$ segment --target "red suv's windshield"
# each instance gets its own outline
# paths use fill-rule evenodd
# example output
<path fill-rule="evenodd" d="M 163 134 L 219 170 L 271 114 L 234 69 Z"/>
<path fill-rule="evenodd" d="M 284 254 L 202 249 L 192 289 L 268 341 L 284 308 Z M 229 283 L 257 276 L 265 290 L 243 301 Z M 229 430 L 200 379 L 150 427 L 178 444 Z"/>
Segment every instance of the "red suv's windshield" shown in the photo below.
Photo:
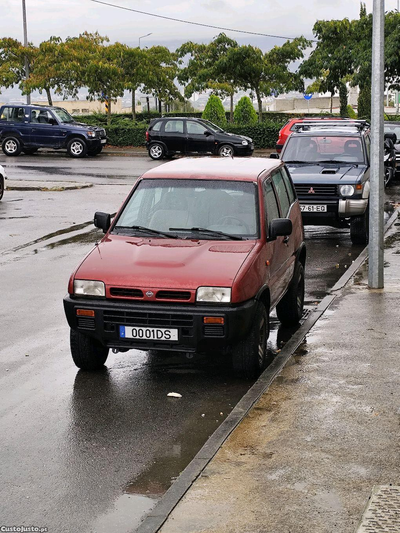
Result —
<path fill-rule="evenodd" d="M 246 238 L 258 238 L 258 228 L 257 189 L 255 183 L 223 180 L 208 181 L 203 180 L 147 179 L 140 182 L 118 219 L 114 230 L 128 230 L 133 226 L 152 229 L 157 231 L 176 235 L 179 231 L 170 228 L 183 228 L 189 230 L 193 228 L 203 228 L 208 230 Z M 200 238 L 213 238 L 203 233 Z M 197 231 L 196 237 L 200 236 Z"/>

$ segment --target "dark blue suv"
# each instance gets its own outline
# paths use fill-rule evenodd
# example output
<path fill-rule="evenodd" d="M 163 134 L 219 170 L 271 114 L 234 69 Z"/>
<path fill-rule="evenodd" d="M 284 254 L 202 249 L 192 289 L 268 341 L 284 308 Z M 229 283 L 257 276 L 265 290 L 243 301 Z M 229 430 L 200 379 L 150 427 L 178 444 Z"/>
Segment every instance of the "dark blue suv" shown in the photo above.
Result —
<path fill-rule="evenodd" d="M 0 140 L 3 152 L 8 156 L 16 156 L 23 152 L 27 154 L 34 154 L 39 148 L 66 149 L 70 157 L 83 157 L 87 155 L 98 155 L 107 142 L 106 133 L 103 128 L 76 122 L 72 116 L 62 108 L 50 106 L 26 105 L 17 105 L 5 104 L 0 109 Z"/>

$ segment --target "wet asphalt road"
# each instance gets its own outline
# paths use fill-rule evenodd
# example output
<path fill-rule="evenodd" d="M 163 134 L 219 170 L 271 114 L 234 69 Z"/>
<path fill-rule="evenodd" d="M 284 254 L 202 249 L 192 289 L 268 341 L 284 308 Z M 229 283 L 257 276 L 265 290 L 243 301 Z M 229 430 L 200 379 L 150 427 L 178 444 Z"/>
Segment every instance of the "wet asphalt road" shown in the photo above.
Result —
<path fill-rule="evenodd" d="M 102 156 L 83 160 L 72 160 L 62 155 L 39 154 L 11 159 L 0 155 L 0 164 L 5 165 L 10 179 L 94 182 L 94 188 L 64 192 L 6 191 L 0 206 L 1 235 L 0 248 L 0 318 L 2 343 L 0 349 L 0 430 L 2 435 L 0 503 L 1 525 L 24 525 L 46 526 L 50 532 L 126 533 L 133 530 L 144 513 L 150 509 L 252 384 L 233 378 L 227 361 L 210 356 L 206 359 L 188 360 L 178 355 L 159 359 L 144 352 L 130 352 L 109 356 L 107 370 L 91 375 L 76 371 L 70 356 L 68 330 L 61 305 L 69 275 L 100 235 L 96 230 L 73 232 L 75 228 L 91 219 L 95 210 L 116 211 L 135 180 L 143 171 L 158 164 L 144 158 Z M 308 259 L 306 285 L 306 305 L 310 308 L 321 299 L 361 251 L 362 247 L 351 245 L 348 231 L 328 228 L 307 228 Z M 270 345 L 271 357 L 291 333 L 278 328 L 274 319 Z M 388 190 L 388 207 L 397 200 L 400 187 L 396 184 Z M 182 393 L 182 399 L 166 398 L 170 391 Z"/>

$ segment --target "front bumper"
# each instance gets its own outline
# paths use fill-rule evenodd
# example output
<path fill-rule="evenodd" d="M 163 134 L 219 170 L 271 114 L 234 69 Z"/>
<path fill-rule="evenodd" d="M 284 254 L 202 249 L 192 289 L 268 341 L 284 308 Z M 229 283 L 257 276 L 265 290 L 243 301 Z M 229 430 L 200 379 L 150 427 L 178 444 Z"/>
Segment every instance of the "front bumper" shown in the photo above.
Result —
<path fill-rule="evenodd" d="M 312 202 L 309 198 L 299 197 L 300 205 L 327 205 L 327 212 L 302 212 L 303 223 L 306 225 L 330 225 L 336 227 L 341 227 L 346 219 L 364 214 L 368 205 L 368 199 L 332 199 L 328 200 L 324 199 L 313 199 Z"/>
<path fill-rule="evenodd" d="M 86 139 L 86 143 L 88 147 L 89 151 L 95 149 L 96 149 L 101 146 L 103 147 L 107 145 L 108 139 L 105 137 L 101 137 L 103 138 L 88 138 Z"/>
<path fill-rule="evenodd" d="M 234 345 L 248 335 L 256 312 L 257 300 L 250 300 L 244 303 L 226 306 L 173 304 L 145 304 L 127 301 L 118 301 L 76 298 L 65 296 L 64 301 L 64 307 L 68 323 L 71 328 L 96 339 L 110 348 L 125 349 L 159 350 L 193 352 L 201 353 L 211 349 L 218 350 Z M 178 341 L 173 342 L 120 338 L 119 333 L 120 325 L 135 327 L 170 328 L 178 329 Z M 204 316 L 209 317 L 217 316 L 224 318 L 224 325 L 206 325 L 203 321 Z M 95 314 L 94 318 L 77 316 L 77 309 L 94 310 Z"/>

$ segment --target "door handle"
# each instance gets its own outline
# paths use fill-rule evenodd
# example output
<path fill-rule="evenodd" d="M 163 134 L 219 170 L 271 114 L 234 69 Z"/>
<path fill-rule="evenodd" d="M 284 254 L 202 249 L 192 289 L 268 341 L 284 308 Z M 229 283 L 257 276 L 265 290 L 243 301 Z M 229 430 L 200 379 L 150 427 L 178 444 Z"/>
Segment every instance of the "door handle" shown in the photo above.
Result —
<path fill-rule="evenodd" d="M 283 243 L 287 244 L 289 241 L 289 236 L 285 236 L 283 239 Z"/>

